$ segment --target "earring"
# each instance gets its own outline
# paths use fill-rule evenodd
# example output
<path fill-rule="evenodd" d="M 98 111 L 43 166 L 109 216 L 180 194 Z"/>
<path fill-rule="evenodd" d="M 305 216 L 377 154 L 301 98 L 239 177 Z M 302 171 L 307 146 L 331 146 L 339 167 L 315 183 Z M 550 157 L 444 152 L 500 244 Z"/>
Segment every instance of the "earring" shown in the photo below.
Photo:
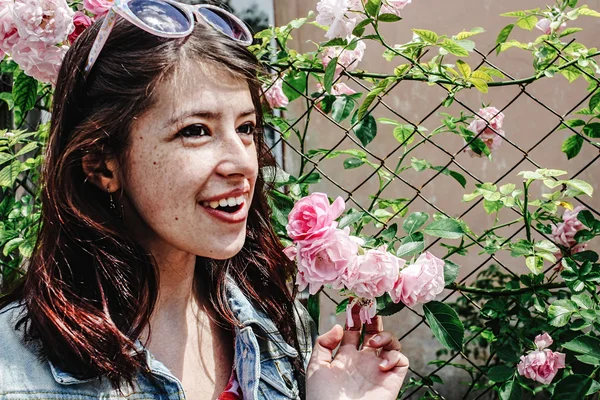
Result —
<path fill-rule="evenodd" d="M 107 187 L 107 192 L 109 195 L 110 209 L 114 211 L 115 209 L 116 211 L 116 206 L 114 200 L 110 191 L 110 187 L 108 185 Z"/>

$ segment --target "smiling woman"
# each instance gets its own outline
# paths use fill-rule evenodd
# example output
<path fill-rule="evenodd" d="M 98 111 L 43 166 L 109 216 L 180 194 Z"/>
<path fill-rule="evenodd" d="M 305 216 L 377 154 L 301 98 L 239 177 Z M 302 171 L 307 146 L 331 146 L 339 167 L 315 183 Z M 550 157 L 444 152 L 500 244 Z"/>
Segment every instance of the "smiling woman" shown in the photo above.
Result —
<path fill-rule="evenodd" d="M 319 338 L 313 352 L 314 325 L 287 285 L 294 279 L 294 268 L 270 225 L 262 167 L 275 165 L 264 141 L 258 62 L 239 40 L 211 24 L 198 24 L 184 37 L 165 38 L 126 19 L 117 19 L 113 28 L 109 14 L 83 33 L 68 52 L 60 70 L 53 105 L 50 137 L 43 170 L 42 219 L 38 240 L 24 278 L 0 302 L 0 399 L 77 398 L 213 399 L 218 398 L 271 399 L 308 398 L 316 400 L 355 397 L 374 386 L 377 399 L 395 398 L 407 369 L 406 359 L 399 353 L 399 343 L 385 332 L 365 337 L 364 351 L 358 352 L 359 332 L 343 332 L 339 326 Z M 161 10 L 179 7 L 170 1 L 160 3 Z M 332 351 L 343 341 L 342 346 L 333 364 Z M 99 25 L 112 27 L 110 34 Z"/>

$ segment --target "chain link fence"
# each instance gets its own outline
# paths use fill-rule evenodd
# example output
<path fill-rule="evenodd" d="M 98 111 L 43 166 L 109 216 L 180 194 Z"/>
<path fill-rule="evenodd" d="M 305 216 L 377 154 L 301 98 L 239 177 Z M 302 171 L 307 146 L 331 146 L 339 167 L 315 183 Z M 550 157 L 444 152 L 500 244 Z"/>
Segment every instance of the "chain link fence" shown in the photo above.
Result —
<path fill-rule="evenodd" d="M 569 121 L 579 109 L 585 108 L 600 85 L 600 80 L 580 63 L 564 56 L 565 50 L 578 44 L 573 38 L 563 49 L 545 42 L 556 53 L 535 76 L 524 79 L 498 64 L 496 54 L 500 45 L 486 50 L 475 48 L 469 60 L 474 72 L 491 68 L 501 72 L 504 78 L 487 84 L 495 106 L 508 120 L 521 113 L 525 102 L 531 118 L 540 121 L 538 130 L 518 132 L 519 122 L 513 120 L 492 160 L 470 158 L 467 153 L 471 142 L 454 135 L 430 135 L 437 130 L 444 131 L 452 122 L 450 116 L 477 115 L 479 107 L 474 105 L 473 96 L 463 91 L 456 95 L 453 86 L 435 80 L 423 69 L 424 80 L 433 83 L 414 82 L 408 74 L 375 94 L 377 84 L 390 75 L 345 70 L 332 84 L 346 83 L 354 90 L 375 97 L 363 117 L 345 120 L 366 98 L 351 100 L 352 95 L 329 98 L 307 69 L 306 91 L 300 92 L 288 85 L 288 90 L 301 97 L 284 115 L 286 121 L 277 120 L 271 125 L 280 135 L 276 146 L 283 145 L 286 172 L 316 184 L 310 191 L 325 191 L 330 197 L 343 196 L 348 207 L 372 217 L 373 223 L 364 232 L 376 237 L 398 235 L 396 229 L 408 211 L 427 211 L 467 221 L 470 227 L 484 228 L 490 217 L 481 213 L 483 198 L 471 203 L 461 203 L 462 196 L 484 182 L 496 184 L 519 183 L 518 171 L 552 168 L 568 169 L 569 179 L 584 179 L 596 186 L 600 145 Z M 475 234 L 466 236 L 481 253 L 464 258 L 442 239 L 427 243 L 426 249 L 463 266 L 455 289 L 447 290 L 439 299 L 453 305 L 466 322 L 475 321 L 473 326 L 465 326 L 467 333 L 463 352 L 408 347 L 406 343 L 422 342 L 434 347 L 437 343 L 428 341 L 432 331 L 423 328 L 427 322 L 421 309 L 407 307 L 386 321 L 387 328 L 398 335 L 411 362 L 410 375 L 399 398 L 486 399 L 498 396 L 493 390 L 496 385 L 487 375 L 490 367 L 497 363 L 498 355 L 490 350 L 489 342 L 505 340 L 494 335 L 494 328 L 481 319 L 483 296 L 490 297 L 487 289 L 501 287 L 528 270 L 508 254 L 510 250 L 487 251 L 485 244 Z M 587 91 L 576 85 L 567 85 L 565 101 L 558 110 L 537 93 L 540 87 L 563 88 L 565 81 L 557 83 L 562 70 L 586 76 L 592 84 Z M 515 206 L 498 213 L 497 225 L 505 224 L 500 245 L 524 236 L 525 226 L 513 230 L 509 221 L 523 216 Z M 326 290 L 321 293 L 321 326 L 323 331 L 335 322 L 344 322 L 341 316 L 333 317 L 340 298 Z M 439 98 L 439 103 L 425 110 L 415 98 L 416 107 L 408 107 L 394 94 L 402 91 L 416 94 L 427 91 L 428 98 Z M 376 136 L 367 146 L 355 132 L 370 114 L 379 122 Z M 567 134 L 583 148 L 577 158 L 569 162 L 560 148 Z M 585 198 L 576 198 L 577 202 L 598 216 L 598 203 Z M 425 52 L 404 69 L 420 69 L 420 63 L 432 56 Z M 559 262 L 546 266 L 544 272 L 548 278 L 556 273 Z M 464 292 L 459 288 L 466 284 L 479 286 L 481 293 Z M 275 71 L 282 80 L 295 69 L 287 67 Z M 537 228 L 535 235 L 551 240 L 549 233 Z M 352 105 L 331 107 L 333 101 L 356 103 Z M 422 362 L 420 351 L 427 352 L 430 358 Z M 442 193 L 434 188 L 444 182 Z M 486 127 L 498 134 L 487 120 Z M 385 128 L 391 123 L 394 130 Z"/>

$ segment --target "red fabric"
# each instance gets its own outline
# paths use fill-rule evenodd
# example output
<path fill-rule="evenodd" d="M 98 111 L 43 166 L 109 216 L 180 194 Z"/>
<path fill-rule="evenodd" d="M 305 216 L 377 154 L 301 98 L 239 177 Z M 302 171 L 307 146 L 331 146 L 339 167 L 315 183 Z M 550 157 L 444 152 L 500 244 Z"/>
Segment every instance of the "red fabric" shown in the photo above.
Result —
<path fill-rule="evenodd" d="M 217 400 L 243 400 L 243 396 L 240 385 L 238 384 L 236 375 L 234 370 L 233 370 L 229 381 L 226 387 Z"/>

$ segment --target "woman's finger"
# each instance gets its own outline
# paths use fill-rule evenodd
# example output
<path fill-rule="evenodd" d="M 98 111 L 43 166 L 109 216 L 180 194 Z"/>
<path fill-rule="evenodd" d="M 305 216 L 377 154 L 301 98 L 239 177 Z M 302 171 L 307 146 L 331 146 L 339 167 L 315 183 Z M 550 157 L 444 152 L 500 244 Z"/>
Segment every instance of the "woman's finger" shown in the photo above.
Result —
<path fill-rule="evenodd" d="M 350 349 L 357 350 L 360 340 L 362 325 L 359 314 L 361 308 L 356 304 L 351 311 L 350 320 L 346 322 L 346 326 L 344 330 L 344 334 L 339 351 L 342 352 L 346 349 Z"/>
<path fill-rule="evenodd" d="M 341 341 L 343 333 L 344 333 L 340 325 L 335 325 L 331 330 L 318 337 L 312 353 L 311 360 L 308 368 L 309 372 L 313 369 L 318 368 L 319 364 L 326 363 L 326 364 L 331 363 L 333 351 L 337 348 Z"/>
<path fill-rule="evenodd" d="M 364 340 L 363 348 L 381 349 L 384 351 L 390 351 L 392 350 L 401 351 L 401 345 L 399 341 L 396 336 L 391 333 L 387 331 L 383 331 L 371 336 L 369 340 Z"/>
<path fill-rule="evenodd" d="M 383 321 L 381 316 L 375 316 L 371 321 L 371 323 L 365 324 L 365 333 L 363 341 L 363 348 L 368 347 L 375 347 L 369 345 L 371 339 L 381 332 L 383 331 Z"/>
<path fill-rule="evenodd" d="M 393 351 L 388 351 L 382 352 L 381 356 L 382 360 L 379 365 L 380 371 L 390 371 L 396 368 L 408 368 L 409 364 L 408 358 L 400 352 L 395 350 L 391 350 Z"/>

